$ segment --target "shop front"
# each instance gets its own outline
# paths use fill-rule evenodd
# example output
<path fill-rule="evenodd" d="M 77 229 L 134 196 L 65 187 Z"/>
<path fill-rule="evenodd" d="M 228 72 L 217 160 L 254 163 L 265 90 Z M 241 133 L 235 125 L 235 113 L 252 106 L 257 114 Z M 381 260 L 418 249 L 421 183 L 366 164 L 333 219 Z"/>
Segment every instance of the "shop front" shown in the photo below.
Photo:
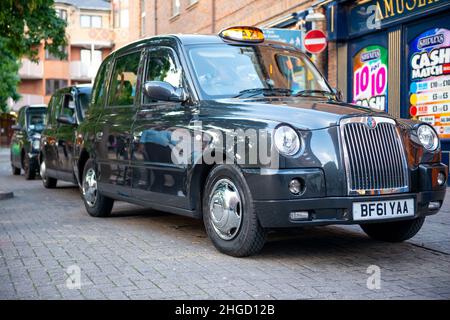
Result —
<path fill-rule="evenodd" d="M 449 165 L 450 145 L 450 1 L 444 0 L 366 0 L 362 1 L 331 1 L 326 4 L 328 36 L 330 41 L 336 41 L 337 55 L 337 66 L 336 75 L 338 86 L 342 89 L 347 100 L 354 103 L 385 111 L 396 116 L 421 120 L 433 125 L 441 137 L 443 153 L 443 162 Z"/>

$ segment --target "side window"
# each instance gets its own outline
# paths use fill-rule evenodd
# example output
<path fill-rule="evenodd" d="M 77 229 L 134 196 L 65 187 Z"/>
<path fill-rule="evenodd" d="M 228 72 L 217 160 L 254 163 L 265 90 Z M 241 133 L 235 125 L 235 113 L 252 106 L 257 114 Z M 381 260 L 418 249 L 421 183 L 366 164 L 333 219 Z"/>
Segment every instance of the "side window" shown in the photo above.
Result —
<path fill-rule="evenodd" d="M 92 93 L 91 102 L 94 107 L 102 107 L 104 104 L 106 96 L 106 91 L 108 79 L 107 78 L 109 73 L 110 61 L 107 61 L 102 64 L 98 72 L 97 73 L 94 83 Z"/>
<path fill-rule="evenodd" d="M 51 119 L 52 125 L 57 125 L 57 121 L 56 120 L 58 117 L 60 113 L 61 109 L 61 102 L 62 96 L 58 93 L 53 96 L 52 101 L 53 101 L 52 104 Z"/>
<path fill-rule="evenodd" d="M 134 52 L 117 58 L 114 67 L 110 87 L 108 101 L 108 105 L 113 106 L 122 106 L 133 105 L 136 92 L 137 77 L 141 52 Z"/>
<path fill-rule="evenodd" d="M 64 98 L 61 111 L 61 113 L 59 113 L 70 117 L 74 117 L 75 113 L 75 102 L 72 95 L 68 94 L 67 94 L 63 96 L 63 100 Z"/>
<path fill-rule="evenodd" d="M 18 122 L 23 129 L 25 125 L 24 109 L 23 107 L 19 112 L 18 118 Z"/>
<path fill-rule="evenodd" d="M 181 87 L 182 85 L 182 74 L 181 69 L 177 66 L 173 51 L 167 48 L 161 48 L 159 49 L 150 51 L 147 60 L 146 73 L 144 81 L 164 81 L 169 83 L 176 88 Z M 147 104 L 153 102 L 151 99 L 144 95 L 144 104 Z"/>

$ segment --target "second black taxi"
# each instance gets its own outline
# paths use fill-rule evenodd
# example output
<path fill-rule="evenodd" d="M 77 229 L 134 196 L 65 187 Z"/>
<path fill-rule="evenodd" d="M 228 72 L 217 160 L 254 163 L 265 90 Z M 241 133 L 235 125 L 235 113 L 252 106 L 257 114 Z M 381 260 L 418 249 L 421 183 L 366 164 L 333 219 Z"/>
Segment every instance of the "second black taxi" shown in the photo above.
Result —
<path fill-rule="evenodd" d="M 47 123 L 41 134 L 41 139 L 39 157 L 39 169 L 41 178 L 45 187 L 50 188 L 56 187 L 58 180 L 69 181 L 67 182 L 77 183 L 76 173 L 77 171 L 76 150 L 76 146 L 80 144 L 77 129 L 84 119 L 85 113 L 90 100 L 91 89 L 91 85 L 75 85 L 69 87 L 63 88 L 55 92 L 52 96 L 48 106 Z"/>

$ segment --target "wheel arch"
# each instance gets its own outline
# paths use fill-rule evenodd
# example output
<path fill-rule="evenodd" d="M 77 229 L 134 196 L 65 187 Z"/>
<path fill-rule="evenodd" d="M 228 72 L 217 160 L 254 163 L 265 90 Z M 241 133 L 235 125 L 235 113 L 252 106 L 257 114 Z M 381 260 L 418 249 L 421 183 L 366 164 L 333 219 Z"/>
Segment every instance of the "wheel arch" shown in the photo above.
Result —
<path fill-rule="evenodd" d="M 193 165 L 188 176 L 188 193 L 191 207 L 195 212 L 195 217 L 201 218 L 203 214 L 202 209 L 202 202 L 204 189 L 208 175 L 213 168 L 218 165 L 217 163 L 209 164 L 205 163 L 202 157 L 197 163 Z M 222 163 L 235 163 L 235 157 L 224 150 L 217 151 L 221 156 Z M 211 155 L 214 157 L 216 156 L 213 150 Z"/>

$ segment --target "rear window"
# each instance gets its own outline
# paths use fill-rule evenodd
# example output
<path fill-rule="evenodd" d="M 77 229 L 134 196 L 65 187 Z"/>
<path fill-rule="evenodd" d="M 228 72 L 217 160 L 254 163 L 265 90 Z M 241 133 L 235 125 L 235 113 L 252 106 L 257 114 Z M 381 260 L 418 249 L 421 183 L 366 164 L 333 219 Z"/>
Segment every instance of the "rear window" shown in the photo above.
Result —
<path fill-rule="evenodd" d="M 41 132 L 44 128 L 46 123 L 47 117 L 47 109 L 45 108 L 29 108 L 27 112 L 27 125 L 28 129 L 32 131 Z"/>

